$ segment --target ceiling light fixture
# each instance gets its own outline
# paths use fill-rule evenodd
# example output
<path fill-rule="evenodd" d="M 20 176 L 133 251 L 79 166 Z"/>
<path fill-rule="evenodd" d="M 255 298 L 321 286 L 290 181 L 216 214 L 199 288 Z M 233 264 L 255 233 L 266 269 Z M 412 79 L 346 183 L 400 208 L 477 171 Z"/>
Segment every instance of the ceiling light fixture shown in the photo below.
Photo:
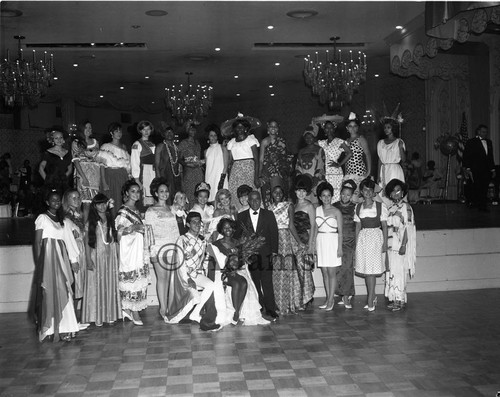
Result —
<path fill-rule="evenodd" d="M 120 90 L 124 90 L 124 87 L 122 86 L 120 86 Z"/>
<path fill-rule="evenodd" d="M 271 98 L 272 97 L 276 95 L 273 93 L 270 94 Z"/>
<path fill-rule="evenodd" d="M 402 30 L 403 28 L 403 26 L 399 25 L 398 24 L 395 28 L 398 30 Z"/>
<path fill-rule="evenodd" d="M 317 15 L 318 13 L 317 11 L 313 10 L 296 10 L 285 13 L 287 16 L 292 18 L 299 19 L 304 19 L 312 17 Z"/>
<path fill-rule="evenodd" d="M 216 46 L 215 51 L 219 52 L 221 49 L 222 48 L 217 47 Z"/>
<path fill-rule="evenodd" d="M 145 79 L 149 79 L 150 77 L 149 76 L 145 76 Z"/>
<path fill-rule="evenodd" d="M 9 50 L 7 50 L 6 58 L 1 62 L 0 67 L 1 72 L 0 79 L 0 94 L 4 99 L 6 105 L 10 107 L 18 106 L 22 107 L 27 105 L 31 107 L 36 107 L 41 99 L 46 93 L 49 86 L 50 86 L 55 74 L 54 67 L 53 55 L 48 56 L 45 51 L 43 58 L 37 61 L 36 56 L 36 51 L 32 50 L 33 57 L 31 62 L 23 58 L 23 50 L 21 47 L 21 40 L 26 38 L 23 36 L 14 36 L 14 39 L 18 40 L 18 58 L 14 61 L 10 60 Z"/>
<path fill-rule="evenodd" d="M 192 86 L 190 79 L 193 74 L 192 72 L 186 72 L 187 78 L 187 85 L 185 91 L 181 83 L 177 88 L 175 85 L 170 88 L 166 88 L 166 94 L 165 101 L 167 109 L 171 111 L 172 116 L 176 121 L 178 125 L 184 124 L 187 120 L 200 121 L 201 118 L 207 116 L 208 112 L 212 105 L 213 101 L 213 87 L 208 85 L 201 85 Z"/>
<path fill-rule="evenodd" d="M 164 16 L 168 14 L 169 13 L 163 10 L 150 10 L 145 12 L 145 14 L 149 16 L 156 17 Z"/>
<path fill-rule="evenodd" d="M 78 65 L 79 64 L 75 63 L 74 62 L 73 67 L 78 67 Z"/>
<path fill-rule="evenodd" d="M 104 98 L 104 96 L 102 95 L 98 96 L 101 98 Z"/>
<path fill-rule="evenodd" d="M 277 62 L 276 61 L 275 66 L 280 66 L 280 64 L 281 63 Z"/>
<path fill-rule="evenodd" d="M 379 77 L 379 74 L 374 74 L 374 77 L 377 77 L 375 78 Z"/>
<path fill-rule="evenodd" d="M 237 93 L 236 96 L 238 97 L 242 94 L 239 93 Z"/>
<path fill-rule="evenodd" d="M 268 30 L 273 30 L 274 28 L 274 26 L 272 25 L 270 25 L 268 26 L 267 27 Z"/>
<path fill-rule="evenodd" d="M 237 79 L 240 77 L 237 75 L 235 75 L 234 78 Z"/>
<path fill-rule="evenodd" d="M 58 80 L 58 78 L 59 77 L 55 76 L 54 75 L 53 80 Z"/>
<path fill-rule="evenodd" d="M 366 59 L 366 55 L 360 51 L 355 55 L 350 49 L 349 55 L 343 55 L 341 50 L 336 50 L 336 44 L 340 37 L 331 37 L 330 40 L 333 41 L 333 55 L 327 49 L 325 62 L 321 62 L 317 51 L 313 60 L 309 54 L 304 60 L 304 64 L 303 75 L 307 86 L 311 87 L 313 95 L 319 96 L 319 100 L 322 105 L 326 103 L 330 110 L 338 110 L 351 101 L 354 93 L 362 82 L 366 81 L 366 72 L 367 68 Z"/>
<path fill-rule="evenodd" d="M 273 85 L 269 85 L 269 88 L 273 88 Z"/>

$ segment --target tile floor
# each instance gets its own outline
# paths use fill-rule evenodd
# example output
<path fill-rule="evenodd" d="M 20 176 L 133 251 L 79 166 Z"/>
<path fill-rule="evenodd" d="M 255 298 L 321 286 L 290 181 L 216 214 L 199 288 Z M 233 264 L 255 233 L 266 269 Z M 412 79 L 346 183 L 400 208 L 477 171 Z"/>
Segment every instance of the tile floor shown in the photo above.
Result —
<path fill-rule="evenodd" d="M 138 327 L 129 322 L 81 331 L 73 342 L 39 343 L 27 316 L 22 313 L 0 314 L 0 396 L 197 396 L 374 396 L 496 396 L 500 388 L 500 289 L 411 294 L 406 312 L 392 313 L 379 306 L 374 313 L 364 312 L 365 296 L 356 297 L 353 311 L 346 311 L 341 305 L 328 313 L 315 308 L 294 316 L 288 316 L 269 326 L 241 327 L 229 326 L 216 333 L 201 332 L 195 324 L 166 325 L 159 318 L 156 306 L 143 311 L 144 327 Z"/>

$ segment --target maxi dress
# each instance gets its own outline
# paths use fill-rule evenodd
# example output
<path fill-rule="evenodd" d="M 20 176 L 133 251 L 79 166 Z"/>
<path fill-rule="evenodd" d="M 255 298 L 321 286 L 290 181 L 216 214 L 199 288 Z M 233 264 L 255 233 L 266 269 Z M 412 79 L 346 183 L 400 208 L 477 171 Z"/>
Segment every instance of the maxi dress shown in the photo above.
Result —
<path fill-rule="evenodd" d="M 87 247 L 87 252 L 93 264 L 93 269 L 87 270 L 87 274 L 85 286 L 85 291 L 82 308 L 82 322 L 87 323 L 94 322 L 98 327 L 105 323 L 111 323 L 122 318 L 122 308 L 120 296 L 119 281 L 119 272 L 118 243 L 114 240 L 110 230 L 106 231 L 106 227 L 99 221 L 95 229 L 96 237 L 95 248 Z"/>
<path fill-rule="evenodd" d="M 311 178 L 311 182 L 312 190 L 306 198 L 314 204 L 318 203 L 315 190 L 320 181 L 324 172 L 324 164 L 322 159 L 320 147 L 315 145 L 317 151 L 313 152 L 305 148 L 300 150 L 297 156 L 296 167 L 296 175 L 306 175 Z"/>
<path fill-rule="evenodd" d="M 329 165 L 331 161 L 338 162 L 341 154 L 345 151 L 342 146 L 346 142 L 339 138 L 335 138 L 329 143 L 328 140 L 324 140 L 318 141 L 318 145 L 324 150 L 325 156 L 325 173 L 326 181 L 332 185 L 333 189 L 333 194 L 332 198 L 331 203 L 333 203 L 340 200 L 340 193 L 343 177 L 344 175 L 341 167 L 335 167 Z"/>
<path fill-rule="evenodd" d="M 238 211 L 241 207 L 240 201 L 234 199 L 238 197 L 237 192 L 238 187 L 245 184 L 255 190 L 255 164 L 252 149 L 253 145 L 259 148 L 260 144 L 253 134 L 249 134 L 243 141 L 236 141 L 236 138 L 231 139 L 227 144 L 227 148 L 231 153 L 233 161 L 229 177 L 229 189 L 235 205 Z"/>
<path fill-rule="evenodd" d="M 151 237 L 146 229 L 144 235 L 138 232 L 122 235 L 119 242 L 119 287 L 122 305 L 123 310 L 139 311 L 147 308 L 147 292 L 149 280 L 149 246 L 151 243 Z M 117 231 L 130 226 L 139 224 L 143 224 L 139 211 L 131 209 L 124 205 L 119 210 L 115 220 L 115 224 Z"/>
<path fill-rule="evenodd" d="M 338 290 L 335 291 L 338 295 L 350 297 L 355 295 L 354 276 L 354 258 L 356 243 L 355 230 L 354 213 L 356 205 L 352 201 L 345 205 L 339 201 L 333 205 L 341 211 L 343 219 L 343 231 L 342 250 L 343 254 L 342 259 L 342 265 L 337 270 L 337 284 Z"/>
<path fill-rule="evenodd" d="M 168 142 L 164 140 L 163 142 L 157 145 L 155 152 L 155 156 L 158 160 L 158 169 L 155 170 L 157 174 L 167 180 L 169 192 L 169 202 L 172 203 L 176 192 L 182 191 L 182 179 L 181 166 L 179 163 L 180 156 L 178 146 L 173 142 Z"/>
<path fill-rule="evenodd" d="M 295 250 L 296 264 L 297 262 L 297 272 L 300 285 L 300 302 L 303 309 L 312 299 L 315 291 L 315 287 L 313 279 L 314 261 L 313 255 L 308 253 L 309 242 L 309 238 L 311 230 L 311 225 L 309 217 L 309 214 L 303 211 L 296 211 L 294 215 L 294 224 L 298 235 L 302 244 L 307 245 L 303 248 L 296 245 Z"/>
<path fill-rule="evenodd" d="M 332 216 L 325 216 L 324 213 L 323 206 L 316 207 L 316 215 L 315 219 L 317 227 L 316 247 L 318 267 L 339 267 L 342 263 L 341 258 L 337 256 L 339 242 L 338 237 L 337 220 Z"/>
<path fill-rule="evenodd" d="M 278 255 L 273 258 L 273 285 L 276 305 L 282 315 L 294 313 L 303 307 L 303 302 L 301 298 L 301 287 L 294 253 L 294 249 L 297 245 L 289 229 L 289 215 L 288 213 L 291 202 L 281 202 L 277 203 L 273 203 L 268 207 L 274 214 L 278 228 Z"/>
<path fill-rule="evenodd" d="M 39 256 L 36 260 L 36 265 L 34 279 L 34 313 L 40 342 L 47 336 L 54 335 L 54 341 L 59 340 L 59 335 L 63 333 L 73 333 L 79 331 L 73 303 L 73 294 L 71 285 L 74 281 L 70 262 L 77 262 L 79 252 L 71 230 L 66 223 L 62 225 L 54 221 L 46 214 L 40 214 L 35 221 L 35 230 L 42 230 L 42 245 Z"/>
<path fill-rule="evenodd" d="M 89 145 L 82 147 L 77 140 L 74 140 L 72 144 L 72 163 L 78 162 L 83 173 L 87 179 L 88 184 L 84 184 L 83 180 L 75 166 L 74 168 L 74 175 L 76 183 L 76 187 L 79 193 L 83 203 L 90 203 L 95 196 L 99 193 L 101 181 L 101 174 L 98 153 L 99 155 L 99 145 L 96 139 L 92 138 L 93 142 Z"/>
<path fill-rule="evenodd" d="M 68 223 L 68 227 L 72 230 L 79 252 L 78 263 L 80 264 L 80 268 L 78 272 L 74 274 L 74 282 L 73 287 L 74 295 L 74 299 L 79 299 L 83 298 L 84 294 L 85 280 L 87 275 L 86 260 L 87 251 L 85 241 L 85 226 L 83 222 L 83 215 L 76 211 L 69 209 L 63 221 Z"/>
<path fill-rule="evenodd" d="M 195 188 L 197 184 L 203 181 L 204 175 L 201 166 L 193 167 L 184 166 L 183 169 L 183 188 L 188 200 L 190 206 L 196 202 L 195 195 Z M 178 147 L 180 155 L 184 159 L 185 163 L 190 163 L 199 161 L 201 157 L 201 148 L 200 144 L 197 140 L 191 141 L 187 139 L 181 141 Z"/>
<path fill-rule="evenodd" d="M 407 202 L 401 201 L 402 202 L 392 204 L 388 210 L 387 220 L 389 239 L 388 246 L 388 254 L 389 270 L 386 276 L 385 296 L 391 301 L 407 302 L 407 288 L 408 278 L 413 277 L 415 273 L 416 253 L 416 233 L 413 210 Z M 399 251 L 405 231 L 407 232 L 406 254 L 400 256 Z"/>
<path fill-rule="evenodd" d="M 401 160 L 399 145 L 399 141 L 403 143 L 403 147 L 406 151 L 405 143 L 397 137 L 392 143 L 386 144 L 383 139 L 378 142 L 377 147 L 377 153 L 381 163 L 379 179 L 380 179 L 382 191 L 391 179 L 398 179 L 404 182 L 405 181 L 404 172 L 400 164 Z"/>
<path fill-rule="evenodd" d="M 292 167 L 292 156 L 289 155 L 285 141 L 281 136 L 277 136 L 274 142 L 270 142 L 265 148 L 263 159 L 261 174 L 265 182 L 261 188 L 262 194 L 262 200 L 265 206 L 269 206 L 272 201 L 271 196 L 271 187 L 273 184 L 273 178 L 279 178 L 282 189 L 287 195 L 290 187 L 290 176 Z"/>
<path fill-rule="evenodd" d="M 110 198 L 114 200 L 114 207 L 111 209 L 113 217 L 115 217 L 121 205 L 123 204 L 121 191 L 124 184 L 131 177 L 131 159 L 130 155 L 126 150 L 111 143 L 107 143 L 101 146 L 99 154 L 99 160 L 105 168 L 104 173 L 108 188 L 109 189 L 103 192 Z"/>
<path fill-rule="evenodd" d="M 218 185 L 222 174 L 224 170 L 224 162 L 223 149 L 221 144 L 217 143 L 210 145 L 206 152 L 206 163 L 205 180 L 210 186 L 210 193 L 208 201 L 211 202 L 215 201 L 215 197 L 218 190 L 219 190 Z M 228 180 L 227 175 L 224 179 L 223 186 L 220 188 L 228 189 Z"/>

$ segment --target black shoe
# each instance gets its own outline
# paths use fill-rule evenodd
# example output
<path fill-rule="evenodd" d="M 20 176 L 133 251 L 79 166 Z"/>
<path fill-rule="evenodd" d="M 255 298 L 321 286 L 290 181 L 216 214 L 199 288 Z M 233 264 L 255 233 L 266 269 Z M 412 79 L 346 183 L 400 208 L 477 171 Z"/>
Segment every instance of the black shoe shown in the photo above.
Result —
<path fill-rule="evenodd" d="M 267 310 L 266 312 L 267 316 L 268 316 L 274 321 L 278 319 L 279 317 L 279 315 L 273 310 Z"/>

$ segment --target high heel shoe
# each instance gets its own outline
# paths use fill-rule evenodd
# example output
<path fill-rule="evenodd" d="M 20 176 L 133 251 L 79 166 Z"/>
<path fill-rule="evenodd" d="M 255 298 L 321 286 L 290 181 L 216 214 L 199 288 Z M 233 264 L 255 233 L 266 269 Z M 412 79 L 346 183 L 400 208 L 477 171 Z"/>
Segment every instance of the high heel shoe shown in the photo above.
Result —
<path fill-rule="evenodd" d="M 371 312 L 375 311 L 377 302 L 377 297 L 375 297 L 375 299 L 373 301 L 373 306 L 369 307 L 371 306 L 368 306 L 368 311 Z"/>
<path fill-rule="evenodd" d="M 142 326 L 144 325 L 143 321 L 139 318 L 139 320 L 133 319 L 132 320 L 133 324 L 138 326 Z"/>
<path fill-rule="evenodd" d="M 352 305 L 351 302 L 352 296 L 343 296 L 342 299 L 345 309 L 352 309 Z"/>
<path fill-rule="evenodd" d="M 327 306 L 325 309 L 325 311 L 332 311 L 334 308 L 335 302 L 333 302 L 331 306 Z"/>
<path fill-rule="evenodd" d="M 328 305 L 325 301 L 325 304 L 321 305 L 318 306 L 319 309 L 325 309 L 329 306 Z"/>
<path fill-rule="evenodd" d="M 132 316 L 127 312 L 123 310 L 122 311 L 122 319 L 124 322 L 126 318 L 127 319 L 131 321 L 134 321 Z"/>

